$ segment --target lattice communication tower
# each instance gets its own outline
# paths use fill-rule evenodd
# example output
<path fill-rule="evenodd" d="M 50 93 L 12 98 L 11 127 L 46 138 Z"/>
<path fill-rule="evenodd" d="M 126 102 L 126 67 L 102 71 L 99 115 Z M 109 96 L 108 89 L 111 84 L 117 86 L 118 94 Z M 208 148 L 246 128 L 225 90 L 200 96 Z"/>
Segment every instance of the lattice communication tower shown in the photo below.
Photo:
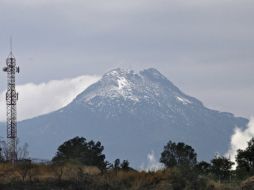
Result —
<path fill-rule="evenodd" d="M 15 85 L 15 76 L 16 72 L 19 73 L 20 68 L 16 66 L 16 60 L 11 50 L 10 54 L 6 60 L 6 67 L 4 67 L 2 71 L 7 72 L 7 90 L 6 95 L 7 115 L 7 140 L 8 154 L 7 156 L 9 160 L 14 164 L 17 159 L 17 114 L 16 105 L 18 98 L 18 93 L 16 92 Z"/>

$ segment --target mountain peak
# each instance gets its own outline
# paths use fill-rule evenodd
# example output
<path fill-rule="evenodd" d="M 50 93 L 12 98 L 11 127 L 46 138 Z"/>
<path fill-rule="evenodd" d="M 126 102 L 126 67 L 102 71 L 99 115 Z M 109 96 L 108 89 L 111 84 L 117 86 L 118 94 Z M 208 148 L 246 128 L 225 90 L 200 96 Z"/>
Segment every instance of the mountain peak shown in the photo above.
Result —
<path fill-rule="evenodd" d="M 203 104 L 197 100 L 182 93 L 179 89 L 157 70 L 153 68 L 146 69 L 137 73 L 131 70 L 127 70 L 119 68 L 116 68 L 104 74 L 102 78 L 96 83 L 92 85 L 88 88 L 81 94 L 77 98 L 75 102 L 82 105 L 99 108 L 104 111 L 110 109 L 110 107 L 115 108 L 109 111 L 114 112 L 119 109 L 120 110 L 125 109 L 126 105 L 130 109 L 135 109 L 137 103 L 140 104 L 159 107 L 169 110 L 174 111 L 180 106 L 191 106 L 195 105 L 200 106 Z"/>
<path fill-rule="evenodd" d="M 164 80 L 168 80 L 165 76 L 160 73 L 157 69 L 153 68 L 149 68 L 147 69 L 146 69 L 142 71 L 140 71 L 140 74 L 147 76 L 154 79 L 160 80 L 160 79 Z"/>
<path fill-rule="evenodd" d="M 131 82 L 135 74 L 133 71 L 129 70 L 121 69 L 122 68 L 117 68 L 110 71 L 103 75 L 102 79 L 99 82 L 99 83 L 101 87 L 107 87 L 107 90 L 111 90 L 109 91 L 116 90 L 122 90 L 130 87 L 131 86 Z"/>
<path fill-rule="evenodd" d="M 113 69 L 108 72 L 105 74 L 104 74 L 102 78 L 107 77 L 116 77 L 128 75 L 128 74 L 133 73 L 133 71 L 120 68 L 115 68 L 117 69 Z"/>
<path fill-rule="evenodd" d="M 113 78 L 122 77 L 137 75 L 145 76 L 151 79 L 159 79 L 168 80 L 165 76 L 161 74 L 158 70 L 154 68 L 150 68 L 146 69 L 143 70 L 138 73 L 136 73 L 132 70 L 124 69 L 120 68 L 116 68 L 111 70 L 105 74 L 104 74 L 102 78 L 113 77 Z"/>
<path fill-rule="evenodd" d="M 174 86 L 169 80 L 156 69 L 154 68 L 150 68 L 143 70 L 139 72 L 134 72 L 133 70 L 129 70 L 120 68 L 116 68 L 104 74 L 101 81 L 109 81 L 113 82 L 118 83 L 120 84 L 119 87 L 121 88 L 122 84 L 127 82 L 128 81 L 133 82 L 133 80 L 137 80 L 141 79 L 143 80 L 157 82 L 162 83 L 163 81 L 169 83 L 170 83 L 171 86 Z"/>

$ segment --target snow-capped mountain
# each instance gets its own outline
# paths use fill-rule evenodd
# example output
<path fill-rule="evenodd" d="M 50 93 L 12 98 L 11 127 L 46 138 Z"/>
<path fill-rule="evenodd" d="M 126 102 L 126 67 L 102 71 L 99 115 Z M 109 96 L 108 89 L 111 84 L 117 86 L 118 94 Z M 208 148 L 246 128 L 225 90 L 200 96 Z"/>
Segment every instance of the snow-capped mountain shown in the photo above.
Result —
<path fill-rule="evenodd" d="M 164 146 L 169 140 L 178 142 L 182 141 L 189 144 L 194 147 L 198 154 L 200 159 L 210 160 L 217 152 L 224 153 L 227 149 L 235 126 L 244 127 L 248 121 L 247 119 L 235 117 L 232 113 L 227 113 L 211 110 L 207 108 L 197 99 L 184 94 L 177 87 L 158 71 L 154 69 L 147 69 L 137 73 L 133 71 L 128 71 L 120 69 L 116 69 L 107 73 L 97 82 L 78 95 L 74 101 L 65 107 L 55 112 L 28 120 L 19 123 L 19 135 L 21 140 L 29 143 L 30 151 L 32 157 L 43 158 L 51 158 L 54 154 L 58 146 L 63 142 L 75 136 L 83 136 L 90 140 L 100 140 L 105 147 L 105 153 L 109 162 L 117 158 L 124 159 L 128 159 L 133 166 L 137 167 L 146 161 L 146 157 L 149 152 L 153 150 L 156 154 L 158 158 Z"/>
<path fill-rule="evenodd" d="M 131 114 L 152 114 L 156 114 L 158 118 L 170 118 L 173 113 L 180 113 L 180 107 L 188 105 L 189 107 L 196 106 L 202 106 L 202 103 L 195 99 L 184 94 L 166 78 L 155 69 L 148 69 L 136 74 L 132 71 L 125 71 L 120 69 L 116 69 L 104 75 L 102 79 L 77 97 L 73 104 L 89 106 L 91 110 L 96 109 L 95 111 L 106 112 L 108 117 L 120 116 L 118 115 L 124 112 Z M 144 105 L 152 106 L 153 109 L 143 110 L 137 110 Z"/>

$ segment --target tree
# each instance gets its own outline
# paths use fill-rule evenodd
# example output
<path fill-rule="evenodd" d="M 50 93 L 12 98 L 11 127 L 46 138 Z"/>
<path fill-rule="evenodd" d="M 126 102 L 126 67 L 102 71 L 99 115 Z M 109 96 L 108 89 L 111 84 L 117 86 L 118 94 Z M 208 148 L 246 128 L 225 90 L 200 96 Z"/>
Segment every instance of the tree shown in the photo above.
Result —
<path fill-rule="evenodd" d="M 114 169 L 119 169 L 120 167 L 120 163 L 121 163 L 120 159 L 117 159 L 115 160 L 113 165 Z"/>
<path fill-rule="evenodd" d="M 26 143 L 22 146 L 20 146 L 20 143 L 18 138 L 16 141 L 17 150 L 16 153 L 18 161 L 19 160 L 28 160 L 29 156 L 28 145 L 28 143 Z M 9 149 L 7 144 L 8 143 L 3 140 L 0 140 L 0 161 L 6 161 L 10 160 Z"/>
<path fill-rule="evenodd" d="M 17 150 L 17 159 L 20 160 L 25 160 L 29 158 L 28 143 L 26 143 L 22 146 L 24 147 L 18 147 Z M 17 144 L 18 146 L 18 142 L 17 140 Z"/>
<path fill-rule="evenodd" d="M 120 166 L 121 162 L 120 159 L 116 159 L 113 164 L 113 168 L 115 172 L 116 176 L 119 170 L 120 170 Z"/>
<path fill-rule="evenodd" d="M 121 164 L 121 169 L 126 170 L 124 171 L 128 171 L 130 169 L 129 165 L 129 161 L 127 160 L 123 160 L 123 162 Z"/>
<path fill-rule="evenodd" d="M 171 141 L 169 141 L 165 147 L 164 145 L 164 149 L 162 153 L 161 154 L 160 162 L 164 164 L 166 167 L 170 168 L 176 166 L 184 166 L 193 167 L 197 162 L 197 155 L 192 147 L 181 142 L 177 144 Z"/>
<path fill-rule="evenodd" d="M 1 153 L 1 161 L 5 161 L 9 160 L 9 156 L 7 143 L 3 140 L 0 141 Z"/>
<path fill-rule="evenodd" d="M 240 148 L 237 152 L 236 160 L 237 164 L 237 172 L 240 173 L 242 174 L 240 175 L 254 175 L 254 138 L 252 138 L 248 143 L 248 145 L 246 149 L 244 150 L 240 150 Z"/>
<path fill-rule="evenodd" d="M 195 167 L 198 172 L 198 173 L 206 175 L 210 173 L 211 171 L 211 164 L 204 161 L 200 161 L 202 162 L 197 163 Z"/>
<path fill-rule="evenodd" d="M 4 162 L 4 157 L 3 150 L 0 146 L 0 162 Z"/>
<path fill-rule="evenodd" d="M 112 165 L 112 167 L 116 174 L 118 174 L 116 173 L 120 170 L 128 171 L 132 169 L 132 168 L 129 167 L 129 165 L 130 165 L 128 160 L 124 160 L 123 159 L 122 164 L 120 159 L 116 159 Z"/>
<path fill-rule="evenodd" d="M 219 156 L 215 157 L 215 158 L 211 160 L 212 165 L 211 168 L 212 173 L 217 177 L 219 181 L 221 180 L 225 180 L 229 178 L 231 173 L 231 169 L 234 164 L 233 162 L 226 158 L 222 156 Z"/>
<path fill-rule="evenodd" d="M 59 146 L 55 157 L 52 159 L 53 163 L 66 162 L 73 162 L 89 166 L 97 166 L 99 169 L 104 170 L 106 169 L 107 163 L 105 160 L 105 155 L 103 154 L 102 153 L 104 149 L 100 142 L 96 142 L 92 141 L 87 142 L 85 138 L 81 137 L 76 137 L 74 138 L 69 140 L 65 142 L 61 145 Z"/>

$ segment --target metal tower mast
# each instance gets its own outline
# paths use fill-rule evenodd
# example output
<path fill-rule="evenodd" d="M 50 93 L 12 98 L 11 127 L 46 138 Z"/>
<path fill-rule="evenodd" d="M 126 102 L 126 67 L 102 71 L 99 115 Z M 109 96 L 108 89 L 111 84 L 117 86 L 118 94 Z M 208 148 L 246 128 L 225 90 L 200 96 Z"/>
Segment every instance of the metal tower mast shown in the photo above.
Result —
<path fill-rule="evenodd" d="M 4 72 L 7 72 L 7 90 L 6 95 L 7 115 L 7 135 L 8 155 L 8 159 L 14 164 L 17 159 L 17 150 L 16 146 L 17 134 L 17 116 L 16 103 L 18 99 L 18 93 L 16 92 L 15 85 L 15 72 L 19 73 L 19 67 L 16 66 L 16 60 L 13 54 L 11 48 L 11 50 L 10 54 L 6 60 L 6 65 L 3 69 Z"/>

